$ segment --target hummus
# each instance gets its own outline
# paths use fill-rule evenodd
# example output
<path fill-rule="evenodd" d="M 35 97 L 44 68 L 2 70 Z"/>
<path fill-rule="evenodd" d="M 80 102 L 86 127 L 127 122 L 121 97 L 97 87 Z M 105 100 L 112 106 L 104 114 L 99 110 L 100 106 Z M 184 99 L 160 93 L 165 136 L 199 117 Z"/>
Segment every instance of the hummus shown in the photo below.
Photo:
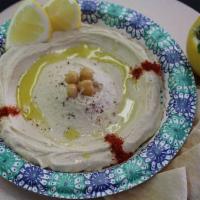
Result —
<path fill-rule="evenodd" d="M 13 105 L 20 109 L 20 115 L 14 117 L 10 116 L 2 118 L 0 122 L 1 131 L 0 136 L 15 151 L 31 162 L 38 164 L 42 167 L 65 172 L 74 172 L 96 170 L 118 163 L 112 151 L 109 143 L 105 141 L 105 135 L 110 133 L 114 134 L 123 139 L 123 151 L 132 153 L 137 150 L 139 146 L 152 137 L 159 128 L 163 113 L 160 91 L 163 90 L 162 78 L 152 71 L 146 71 L 136 80 L 130 75 L 130 68 L 138 66 L 146 60 L 154 62 L 155 59 L 144 47 L 135 40 L 131 40 L 124 34 L 106 28 L 95 26 L 84 25 L 77 31 L 69 31 L 65 33 L 56 33 L 55 37 L 49 43 L 33 45 L 9 49 L 0 59 L 0 106 Z M 67 97 L 67 88 L 64 82 L 65 74 L 72 70 L 79 72 L 84 67 L 88 67 L 92 69 L 94 73 L 94 78 L 98 83 L 102 84 L 102 89 L 92 97 L 82 96 L 80 93 L 76 99 Z"/>

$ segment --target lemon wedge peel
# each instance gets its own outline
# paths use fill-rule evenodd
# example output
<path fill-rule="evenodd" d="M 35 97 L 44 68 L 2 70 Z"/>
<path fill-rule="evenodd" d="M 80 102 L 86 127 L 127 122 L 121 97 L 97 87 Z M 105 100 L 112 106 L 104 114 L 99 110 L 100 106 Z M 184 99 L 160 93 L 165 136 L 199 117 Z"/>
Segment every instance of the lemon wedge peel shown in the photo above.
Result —
<path fill-rule="evenodd" d="M 17 10 L 13 17 L 11 21 L 11 23 L 8 29 L 6 44 L 6 49 L 11 48 L 9 47 L 16 46 L 27 45 L 42 42 L 48 41 L 51 38 L 52 34 L 52 29 L 50 21 L 48 16 L 45 10 L 37 1 L 33 0 L 25 0 Z"/>
<path fill-rule="evenodd" d="M 65 31 L 73 29 L 77 29 L 80 28 L 81 24 L 81 10 L 79 4 L 74 0 L 51 0 L 44 5 L 44 9 L 45 9 L 49 17 L 54 31 Z"/>
<path fill-rule="evenodd" d="M 190 62 L 195 73 L 200 76 L 200 16 L 199 16 L 192 26 L 189 32 L 187 40 L 187 48 L 186 46 L 187 54 L 188 58 Z"/>

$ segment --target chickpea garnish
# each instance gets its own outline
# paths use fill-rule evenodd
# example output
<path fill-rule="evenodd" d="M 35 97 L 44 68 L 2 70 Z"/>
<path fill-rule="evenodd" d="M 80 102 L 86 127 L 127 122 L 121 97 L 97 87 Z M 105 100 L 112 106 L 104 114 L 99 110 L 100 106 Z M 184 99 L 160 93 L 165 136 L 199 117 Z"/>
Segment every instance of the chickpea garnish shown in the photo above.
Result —
<path fill-rule="evenodd" d="M 89 69 L 91 68 L 85 67 L 81 69 L 80 74 L 80 79 L 81 81 L 86 80 L 93 80 L 93 72 L 94 74 L 93 70 Z"/>
<path fill-rule="evenodd" d="M 100 84 L 94 80 L 93 79 L 93 70 L 87 67 L 85 67 L 80 70 L 80 77 L 79 74 L 75 71 L 69 71 L 65 76 L 65 81 L 67 84 L 67 89 L 68 97 L 73 97 L 73 98 L 77 97 L 79 93 L 85 96 L 94 96 L 96 93 L 97 92 L 101 91 L 102 87 L 102 84 Z"/>
<path fill-rule="evenodd" d="M 78 93 L 78 89 L 76 84 L 68 84 L 67 87 L 67 91 L 68 97 L 73 97 L 73 98 L 77 97 Z"/>
<path fill-rule="evenodd" d="M 78 83 L 79 80 L 79 76 L 77 72 L 75 71 L 69 71 L 65 76 L 65 82 L 69 84 L 74 84 Z"/>
<path fill-rule="evenodd" d="M 93 81 L 89 80 L 84 80 L 80 82 L 79 81 L 78 88 L 79 90 L 81 94 L 82 94 L 86 96 L 92 96 L 94 95 L 96 91 L 95 92 L 95 88 L 93 84 Z"/>

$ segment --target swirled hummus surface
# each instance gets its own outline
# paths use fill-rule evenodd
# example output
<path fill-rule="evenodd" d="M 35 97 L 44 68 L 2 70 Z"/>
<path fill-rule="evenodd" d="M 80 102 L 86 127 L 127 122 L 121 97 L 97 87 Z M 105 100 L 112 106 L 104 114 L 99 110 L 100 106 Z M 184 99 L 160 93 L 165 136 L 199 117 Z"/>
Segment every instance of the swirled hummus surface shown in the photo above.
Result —
<path fill-rule="evenodd" d="M 141 45 L 136 41 L 128 39 L 127 36 L 106 28 L 94 26 L 83 25 L 79 30 L 62 33 L 58 33 L 49 43 L 33 45 L 9 49 L 0 60 L 0 101 L 1 107 L 9 105 L 15 106 L 21 111 L 18 116 L 10 116 L 2 118 L 0 122 L 1 131 L 0 136 L 10 147 L 26 159 L 43 167 L 47 167 L 59 171 L 69 172 L 87 171 L 100 169 L 118 163 L 115 155 L 111 148 L 111 144 L 104 139 L 107 134 L 113 134 L 123 140 L 123 151 L 129 153 L 134 153 L 138 148 L 142 144 L 155 134 L 159 127 L 161 122 L 163 111 L 160 92 L 163 89 L 162 78 L 152 70 L 146 70 L 136 79 L 130 74 L 131 69 L 137 68 L 144 61 L 154 62 L 155 58 Z M 64 79 L 65 75 L 71 70 L 78 72 L 86 66 L 94 71 L 94 80 L 102 85 L 101 90 L 91 97 L 79 94 L 76 98 L 68 98 L 67 93 L 67 89 Z"/>

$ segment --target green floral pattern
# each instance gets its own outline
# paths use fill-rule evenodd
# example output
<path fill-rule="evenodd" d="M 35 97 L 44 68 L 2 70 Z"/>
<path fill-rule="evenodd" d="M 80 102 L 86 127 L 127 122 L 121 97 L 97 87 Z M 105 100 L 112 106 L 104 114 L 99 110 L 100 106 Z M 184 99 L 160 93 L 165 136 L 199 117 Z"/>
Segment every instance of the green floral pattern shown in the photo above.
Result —
<path fill-rule="evenodd" d="M 171 89 L 171 92 L 176 91 L 178 91 L 182 93 L 188 93 L 188 91 L 195 93 L 196 91 L 195 83 L 194 82 L 193 75 L 189 67 L 185 67 L 184 65 L 180 65 L 178 68 L 174 68 L 172 73 L 170 75 L 168 80 L 169 84 L 169 88 Z"/>
<path fill-rule="evenodd" d="M 181 148 L 181 147 L 186 139 L 190 130 L 189 126 L 190 127 L 192 125 L 190 121 L 189 123 L 183 116 L 176 115 L 172 115 L 164 124 L 164 125 L 161 130 L 164 133 L 161 135 L 162 139 L 167 141 L 177 149 Z"/>
<path fill-rule="evenodd" d="M 165 48 L 170 46 L 171 44 L 171 39 L 168 33 L 164 31 L 165 30 L 161 28 L 157 25 L 152 25 L 150 28 L 145 30 L 144 33 L 144 38 L 146 46 L 150 49 L 152 49 L 154 54 L 156 54 L 163 50 Z"/>
<path fill-rule="evenodd" d="M 147 180 L 151 175 L 151 173 L 149 173 L 149 165 L 140 157 L 135 156 L 137 157 L 137 159 L 129 161 L 128 162 L 124 164 L 123 169 L 126 175 L 125 177 L 129 180 L 127 181 L 128 185 L 130 185 L 135 184 L 135 185 L 139 184 L 143 181 Z M 141 179 L 142 176 L 142 181 Z"/>
<path fill-rule="evenodd" d="M 85 189 L 85 180 L 84 176 L 75 176 L 74 174 L 58 173 L 53 173 L 49 182 L 48 181 L 49 192 L 49 196 L 65 198 L 71 198 L 73 199 L 82 197 L 82 194 Z"/>
<path fill-rule="evenodd" d="M 6 35 L 9 25 L 10 21 L 9 21 L 5 23 L 1 26 L 0 27 L 0 56 L 4 53 L 6 49 L 5 50 L 5 45 Z"/>
<path fill-rule="evenodd" d="M 105 24 L 110 26 L 113 27 L 122 28 L 124 25 L 126 13 L 127 9 L 119 5 L 115 4 L 111 4 L 103 2 L 100 4 L 100 8 L 98 13 L 101 18 L 105 23 Z"/>
<path fill-rule="evenodd" d="M 0 143 L 0 176 L 1 176 L 9 180 L 13 180 L 14 177 L 18 174 L 21 167 L 23 166 L 24 162 L 20 157 L 15 154 L 8 148 L 2 143 Z"/>

